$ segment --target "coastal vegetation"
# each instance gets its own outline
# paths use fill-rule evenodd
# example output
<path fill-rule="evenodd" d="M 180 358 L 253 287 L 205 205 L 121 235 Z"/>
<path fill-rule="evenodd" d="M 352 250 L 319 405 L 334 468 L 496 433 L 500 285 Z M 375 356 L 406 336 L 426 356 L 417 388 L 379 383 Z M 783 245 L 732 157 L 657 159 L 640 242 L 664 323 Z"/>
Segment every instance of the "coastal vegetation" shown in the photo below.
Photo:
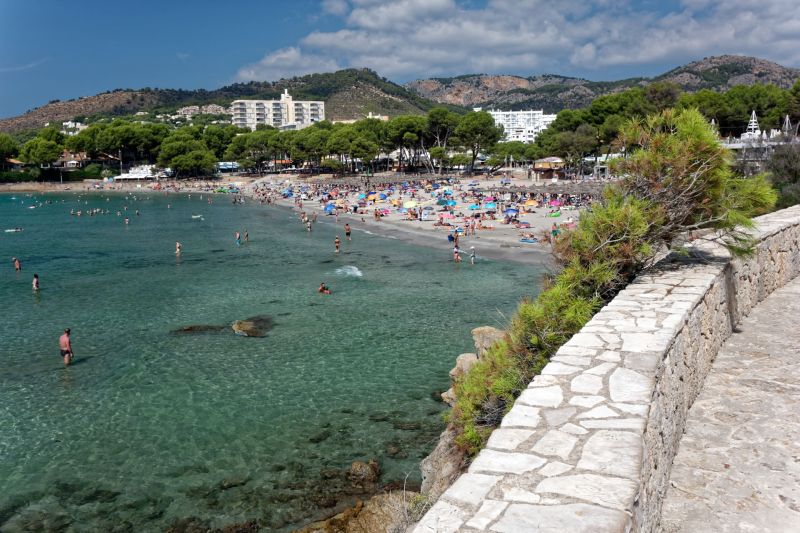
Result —
<path fill-rule="evenodd" d="M 514 400 L 562 345 L 574 334 L 606 303 L 662 252 L 680 248 L 689 232 L 704 232 L 705 238 L 721 241 L 733 254 L 748 254 L 753 244 L 742 230 L 752 227 L 751 217 L 771 209 L 778 197 L 764 175 L 743 178 L 732 173 L 729 153 L 721 145 L 713 128 L 696 109 L 667 109 L 643 119 L 629 121 L 621 126 L 618 144 L 627 148 L 631 156 L 620 163 L 618 170 L 625 178 L 607 189 L 603 201 L 581 217 L 576 229 L 568 231 L 556 239 L 553 250 L 564 268 L 534 300 L 523 301 L 510 321 L 506 339 L 495 345 L 455 383 L 456 403 L 449 419 L 458 433 L 457 443 L 471 453 L 476 453 L 513 404 Z"/>

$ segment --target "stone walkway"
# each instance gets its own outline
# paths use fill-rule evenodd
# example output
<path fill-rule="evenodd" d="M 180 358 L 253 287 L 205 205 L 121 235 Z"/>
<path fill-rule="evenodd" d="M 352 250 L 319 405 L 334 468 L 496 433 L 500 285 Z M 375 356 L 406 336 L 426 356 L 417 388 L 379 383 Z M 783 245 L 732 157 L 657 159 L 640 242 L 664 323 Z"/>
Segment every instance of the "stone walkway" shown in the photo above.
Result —
<path fill-rule="evenodd" d="M 662 527 L 664 532 L 800 532 L 800 277 L 776 291 L 754 309 L 720 350 L 701 394 L 690 410 L 686 430 L 673 466 L 669 488 L 662 510 Z"/>

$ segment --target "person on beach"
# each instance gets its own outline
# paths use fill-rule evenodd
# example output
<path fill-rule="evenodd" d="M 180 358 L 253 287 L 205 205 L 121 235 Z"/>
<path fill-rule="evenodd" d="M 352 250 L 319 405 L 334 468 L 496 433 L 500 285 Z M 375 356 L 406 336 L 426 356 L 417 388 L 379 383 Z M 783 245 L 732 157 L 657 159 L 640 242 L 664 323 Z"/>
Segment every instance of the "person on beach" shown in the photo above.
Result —
<path fill-rule="evenodd" d="M 71 362 L 74 356 L 74 354 L 71 346 L 70 335 L 70 330 L 68 327 L 64 332 L 59 339 L 60 354 L 64 361 L 65 366 L 68 366 Z"/>
<path fill-rule="evenodd" d="M 341 244 L 340 237 L 337 235 L 334 241 L 335 248 L 335 252 L 338 254 L 340 251 L 340 246 Z"/>
<path fill-rule="evenodd" d="M 323 283 L 325 282 L 321 282 L 319 287 L 318 289 L 318 293 L 323 294 L 329 295 L 331 294 L 331 290 Z"/>
<path fill-rule="evenodd" d="M 34 292 L 39 291 L 40 287 L 38 274 L 34 273 L 32 283 L 32 288 Z"/>
<path fill-rule="evenodd" d="M 175 254 L 180 256 L 182 248 L 182 244 L 180 242 L 176 241 L 175 246 Z"/>
<path fill-rule="evenodd" d="M 16 272 L 20 272 L 21 270 L 21 263 L 19 259 L 15 257 L 12 257 L 12 261 L 14 268 Z"/>
<path fill-rule="evenodd" d="M 476 254 L 474 247 L 475 246 L 471 246 L 470 249 L 470 261 L 471 265 L 474 265 L 475 264 Z"/>
<path fill-rule="evenodd" d="M 344 227 L 345 231 L 346 239 L 349 241 L 351 241 L 351 228 L 347 222 Z"/>

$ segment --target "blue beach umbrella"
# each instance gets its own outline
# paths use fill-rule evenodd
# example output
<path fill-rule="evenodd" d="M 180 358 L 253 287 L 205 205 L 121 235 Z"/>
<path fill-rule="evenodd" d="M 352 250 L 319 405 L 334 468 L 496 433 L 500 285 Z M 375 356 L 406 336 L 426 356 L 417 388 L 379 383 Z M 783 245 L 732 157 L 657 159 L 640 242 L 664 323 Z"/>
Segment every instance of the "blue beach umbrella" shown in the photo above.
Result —
<path fill-rule="evenodd" d="M 492 202 L 491 202 L 484 205 L 485 209 L 496 209 L 496 203 Z"/>
<path fill-rule="evenodd" d="M 387 198 L 387 195 L 383 193 L 382 192 L 379 196 L 379 199 L 384 200 Z"/>
<path fill-rule="evenodd" d="M 326 213 L 330 213 L 334 211 L 336 207 L 334 204 L 329 204 L 325 206 L 324 211 Z"/>
<path fill-rule="evenodd" d="M 453 200 L 450 200 L 446 202 L 447 207 L 448 206 L 456 206 L 457 204 L 457 202 Z"/>
<path fill-rule="evenodd" d="M 360 199 L 364 199 L 366 198 L 366 194 L 364 193 L 360 193 L 362 194 L 359 194 L 357 198 Z"/>
<path fill-rule="evenodd" d="M 520 212 L 516 209 L 506 209 L 504 212 L 504 214 L 509 215 L 515 215 L 519 213 Z"/>
<path fill-rule="evenodd" d="M 443 206 L 448 204 L 448 202 L 446 199 L 442 198 L 437 201 L 437 205 Z"/>
<path fill-rule="evenodd" d="M 479 208 L 481 207 L 477 204 L 472 204 L 468 206 L 468 209 L 473 210 L 481 209 Z"/>

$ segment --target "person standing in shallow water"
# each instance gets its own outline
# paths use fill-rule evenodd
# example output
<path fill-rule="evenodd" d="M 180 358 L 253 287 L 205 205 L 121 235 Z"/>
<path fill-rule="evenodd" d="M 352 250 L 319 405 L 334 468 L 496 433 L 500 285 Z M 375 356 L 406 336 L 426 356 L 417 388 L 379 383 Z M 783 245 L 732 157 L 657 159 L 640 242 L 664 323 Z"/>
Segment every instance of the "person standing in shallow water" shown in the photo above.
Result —
<path fill-rule="evenodd" d="M 20 272 L 21 270 L 21 263 L 19 259 L 15 257 L 13 257 L 12 260 L 13 265 L 16 272 Z"/>
<path fill-rule="evenodd" d="M 65 366 L 68 366 L 71 362 L 74 356 L 74 354 L 71 345 L 70 334 L 70 330 L 68 327 L 64 332 L 59 339 L 60 354 L 64 361 Z"/>
<path fill-rule="evenodd" d="M 34 292 L 36 292 L 40 290 L 39 279 L 38 274 L 34 273 L 32 283 L 32 288 Z"/>
<path fill-rule="evenodd" d="M 351 228 L 349 224 L 347 222 L 344 227 L 345 231 L 346 239 L 349 241 L 351 241 Z"/>
<path fill-rule="evenodd" d="M 337 235 L 334 241 L 335 248 L 335 252 L 338 254 L 340 252 L 340 248 L 341 242 L 340 237 Z"/>

